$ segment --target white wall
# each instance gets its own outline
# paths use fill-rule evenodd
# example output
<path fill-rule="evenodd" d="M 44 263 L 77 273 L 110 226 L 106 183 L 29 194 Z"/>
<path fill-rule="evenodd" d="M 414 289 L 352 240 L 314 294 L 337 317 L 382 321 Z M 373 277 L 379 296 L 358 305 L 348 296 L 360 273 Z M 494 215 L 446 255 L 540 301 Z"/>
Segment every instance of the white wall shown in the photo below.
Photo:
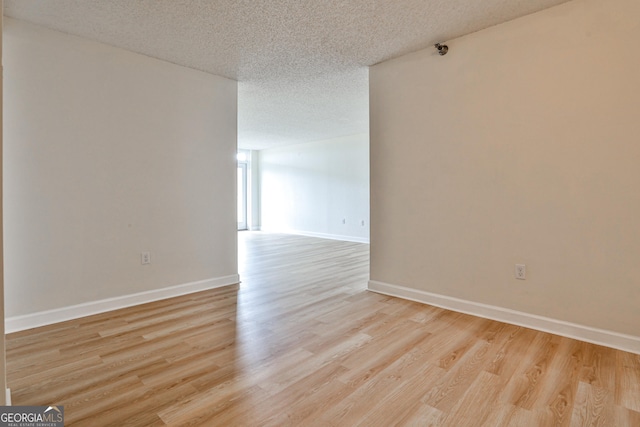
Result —
<path fill-rule="evenodd" d="M 249 230 L 261 230 L 261 208 L 260 204 L 261 202 L 260 197 L 261 191 L 260 178 L 259 151 L 255 150 L 251 150 L 250 155 L 250 160 L 249 164 L 250 170 L 249 201 L 250 208 L 249 221 Z"/>
<path fill-rule="evenodd" d="M 260 165 L 262 229 L 292 232 L 315 236 L 357 241 L 368 242 L 369 234 L 369 141 L 368 134 L 360 134 L 333 139 L 261 150 L 259 155 Z"/>
<path fill-rule="evenodd" d="M 391 285 L 406 293 L 452 297 L 640 338 L 640 190 L 640 48 L 639 3 L 635 0 L 578 0 L 448 42 L 450 53 L 442 58 L 431 48 L 377 65 L 370 70 L 372 199 L 371 274 L 373 288 Z M 524 281 L 514 279 L 514 264 L 526 263 L 529 277 Z"/>
<path fill-rule="evenodd" d="M 5 129 L 5 184 L 6 314 L 10 318 L 141 293 L 159 296 L 166 288 L 199 281 L 199 287 L 226 284 L 237 281 L 235 218 L 236 82 L 7 18 L 5 25 Z M 140 265 L 140 251 L 151 251 L 152 265 Z"/>

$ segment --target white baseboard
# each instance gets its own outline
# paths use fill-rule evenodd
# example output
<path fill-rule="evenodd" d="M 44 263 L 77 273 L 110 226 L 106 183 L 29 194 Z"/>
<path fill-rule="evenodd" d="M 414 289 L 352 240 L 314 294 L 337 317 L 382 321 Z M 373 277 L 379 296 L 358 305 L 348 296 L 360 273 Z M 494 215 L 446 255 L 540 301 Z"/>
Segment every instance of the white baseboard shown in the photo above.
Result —
<path fill-rule="evenodd" d="M 239 283 L 239 275 L 233 275 L 192 282 L 164 288 L 90 302 L 25 315 L 10 317 L 5 320 L 5 333 L 10 333 L 83 317 L 132 306 L 151 302 L 201 291 Z"/>
<path fill-rule="evenodd" d="M 526 313 L 504 308 L 432 293 L 396 285 L 375 281 L 369 281 L 368 290 L 375 292 L 427 304 L 454 311 L 550 333 L 634 353 L 640 354 L 640 337 L 628 335 L 545 317 Z"/>
<path fill-rule="evenodd" d="M 262 228 L 262 232 L 263 231 L 274 233 L 281 233 L 298 235 L 327 239 L 352 242 L 359 243 L 363 243 L 370 244 L 370 239 L 368 238 L 353 236 L 322 233 L 300 230 L 290 229 L 268 229 Z"/>

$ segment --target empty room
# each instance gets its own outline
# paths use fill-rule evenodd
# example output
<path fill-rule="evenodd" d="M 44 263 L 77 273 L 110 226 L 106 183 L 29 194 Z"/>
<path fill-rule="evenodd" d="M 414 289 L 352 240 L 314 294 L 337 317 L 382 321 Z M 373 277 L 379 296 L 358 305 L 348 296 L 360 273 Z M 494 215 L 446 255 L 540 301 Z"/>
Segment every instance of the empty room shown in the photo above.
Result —
<path fill-rule="evenodd" d="M 0 352 L 1 424 L 33 413 L 67 426 L 640 426 L 640 144 L 640 23 L 640 3 L 634 0 L 338 1 L 4 0 L 2 28 L 2 112 L 3 325 L 6 337 Z"/>

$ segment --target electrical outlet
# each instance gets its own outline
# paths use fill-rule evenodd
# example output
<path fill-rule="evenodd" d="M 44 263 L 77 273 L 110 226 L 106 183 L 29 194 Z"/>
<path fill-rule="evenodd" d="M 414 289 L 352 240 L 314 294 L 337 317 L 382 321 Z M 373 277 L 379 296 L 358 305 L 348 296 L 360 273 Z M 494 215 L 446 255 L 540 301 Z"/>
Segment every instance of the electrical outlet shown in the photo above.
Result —
<path fill-rule="evenodd" d="M 526 278 L 526 265 L 522 264 L 516 264 L 515 267 L 515 278 L 521 280 L 525 280 Z"/>
<path fill-rule="evenodd" d="M 342 224 L 346 224 L 346 218 L 343 218 L 342 220 Z"/>
<path fill-rule="evenodd" d="M 150 252 L 141 252 L 141 264 L 144 265 L 149 264 L 151 263 Z"/>
<path fill-rule="evenodd" d="M 365 220 L 361 220 L 361 226 L 365 226 Z"/>

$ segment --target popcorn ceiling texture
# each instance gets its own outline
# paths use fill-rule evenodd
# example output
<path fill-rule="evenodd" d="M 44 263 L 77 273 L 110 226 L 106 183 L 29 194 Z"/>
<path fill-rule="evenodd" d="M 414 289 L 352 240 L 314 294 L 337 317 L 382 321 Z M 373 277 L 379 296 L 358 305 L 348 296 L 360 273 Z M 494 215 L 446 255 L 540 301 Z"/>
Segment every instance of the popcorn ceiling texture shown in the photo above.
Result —
<path fill-rule="evenodd" d="M 566 0 L 233 0 L 5 0 L 5 15 L 210 73 L 239 80 L 238 135 L 240 147 L 258 149 L 279 145 L 312 141 L 368 131 L 368 66 L 413 51 L 562 3 Z"/>

